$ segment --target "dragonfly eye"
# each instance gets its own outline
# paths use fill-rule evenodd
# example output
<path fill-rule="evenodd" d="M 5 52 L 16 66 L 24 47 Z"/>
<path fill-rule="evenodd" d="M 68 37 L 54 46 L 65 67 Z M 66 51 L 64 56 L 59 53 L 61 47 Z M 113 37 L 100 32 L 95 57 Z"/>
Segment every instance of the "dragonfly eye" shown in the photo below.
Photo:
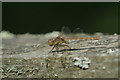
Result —
<path fill-rule="evenodd" d="M 53 41 L 54 40 L 50 39 L 48 41 L 49 46 L 53 46 Z"/>
<path fill-rule="evenodd" d="M 53 46 L 53 44 L 51 43 L 49 43 L 49 46 Z"/>

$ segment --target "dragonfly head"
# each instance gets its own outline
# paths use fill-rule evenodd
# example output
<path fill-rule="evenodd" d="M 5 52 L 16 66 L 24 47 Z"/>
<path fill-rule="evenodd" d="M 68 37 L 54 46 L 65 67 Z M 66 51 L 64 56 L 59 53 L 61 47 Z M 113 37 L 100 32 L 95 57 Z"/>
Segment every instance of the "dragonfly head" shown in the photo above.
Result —
<path fill-rule="evenodd" d="M 49 46 L 53 46 L 54 44 L 54 39 L 49 39 L 48 42 Z"/>

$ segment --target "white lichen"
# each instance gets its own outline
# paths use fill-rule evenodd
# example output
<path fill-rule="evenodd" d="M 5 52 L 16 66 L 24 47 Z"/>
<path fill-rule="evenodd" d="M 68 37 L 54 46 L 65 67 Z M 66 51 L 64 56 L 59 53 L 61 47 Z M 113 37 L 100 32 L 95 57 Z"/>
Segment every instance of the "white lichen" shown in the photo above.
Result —
<path fill-rule="evenodd" d="M 119 51 L 120 53 L 119 49 L 108 49 L 107 52 L 109 54 L 114 54 L 118 55 Z"/>
<path fill-rule="evenodd" d="M 91 64 L 91 60 L 88 59 L 90 58 L 84 57 L 82 58 L 76 57 L 74 59 L 73 57 L 74 65 L 75 66 L 79 67 L 84 70 L 85 70 L 89 68 L 89 64 Z"/>
<path fill-rule="evenodd" d="M 103 66 L 102 69 L 105 70 L 106 68 L 107 67 Z"/>

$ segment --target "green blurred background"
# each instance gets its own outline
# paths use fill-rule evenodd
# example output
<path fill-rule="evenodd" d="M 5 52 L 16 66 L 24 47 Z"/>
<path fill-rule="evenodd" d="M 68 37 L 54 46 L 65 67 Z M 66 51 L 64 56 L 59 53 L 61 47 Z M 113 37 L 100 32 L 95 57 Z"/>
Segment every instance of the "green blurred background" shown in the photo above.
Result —
<path fill-rule="evenodd" d="M 116 2 L 3 2 L 2 5 L 2 22 L 3 30 L 6 30 L 16 34 L 28 33 L 37 34 L 41 33 L 45 33 L 56 30 L 56 31 L 59 30 L 60 31 L 62 26 L 67 26 L 72 30 L 77 27 L 80 27 L 84 32 L 89 33 L 101 32 L 106 33 L 112 34 L 114 33 L 118 33 L 118 3 Z"/>

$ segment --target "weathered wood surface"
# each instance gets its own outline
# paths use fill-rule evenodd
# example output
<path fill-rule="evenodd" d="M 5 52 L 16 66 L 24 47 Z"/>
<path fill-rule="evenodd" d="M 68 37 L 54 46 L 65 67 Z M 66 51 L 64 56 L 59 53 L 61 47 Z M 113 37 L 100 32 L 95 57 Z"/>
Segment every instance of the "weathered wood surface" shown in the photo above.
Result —
<path fill-rule="evenodd" d="M 101 33 L 99 33 L 92 35 L 85 34 L 83 35 L 87 37 L 90 36 L 96 36 L 100 38 L 100 40 L 83 40 L 71 43 L 68 45 L 72 48 L 71 49 L 67 49 L 67 51 L 63 49 L 60 49 L 59 52 L 54 51 L 51 53 L 49 53 L 52 47 L 51 47 L 47 44 L 47 40 L 51 38 L 52 38 L 55 33 L 55 32 L 51 33 L 38 35 L 27 34 L 21 35 L 14 35 L 13 37 L 7 38 L 2 37 L 2 47 L 0 48 L 2 52 L 2 66 L 1 70 L 2 74 L 3 77 L 16 78 L 56 78 L 54 77 L 63 78 L 113 78 L 118 77 L 118 56 L 120 52 L 118 48 L 118 36 L 120 36 L 116 34 L 112 35 L 105 35 Z M 91 61 L 91 63 L 88 70 L 83 70 L 78 67 L 74 66 L 74 63 L 72 59 L 76 57 L 86 57 L 90 59 Z M 81 34 L 77 34 L 77 37 L 81 37 Z"/>

